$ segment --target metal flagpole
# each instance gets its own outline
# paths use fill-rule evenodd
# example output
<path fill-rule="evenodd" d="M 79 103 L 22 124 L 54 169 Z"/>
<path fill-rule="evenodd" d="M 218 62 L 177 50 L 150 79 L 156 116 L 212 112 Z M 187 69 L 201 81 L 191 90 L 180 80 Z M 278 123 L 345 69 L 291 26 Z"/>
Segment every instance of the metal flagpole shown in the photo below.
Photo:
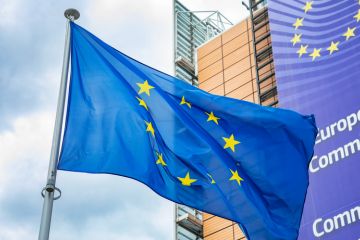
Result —
<path fill-rule="evenodd" d="M 52 142 L 52 145 L 46 185 L 43 189 L 41 193 L 44 199 L 40 228 L 39 233 L 39 240 L 48 240 L 49 238 L 50 227 L 53 205 L 53 201 L 59 199 L 61 195 L 61 190 L 55 187 L 56 177 L 56 169 L 58 161 L 63 121 L 67 84 L 69 63 L 70 51 L 70 22 L 76 20 L 80 17 L 80 13 L 75 9 L 67 9 L 64 13 L 65 17 L 67 18 L 67 22 L 63 63 L 58 101 L 55 124 Z M 58 194 L 55 198 L 55 193 L 57 190 Z"/>

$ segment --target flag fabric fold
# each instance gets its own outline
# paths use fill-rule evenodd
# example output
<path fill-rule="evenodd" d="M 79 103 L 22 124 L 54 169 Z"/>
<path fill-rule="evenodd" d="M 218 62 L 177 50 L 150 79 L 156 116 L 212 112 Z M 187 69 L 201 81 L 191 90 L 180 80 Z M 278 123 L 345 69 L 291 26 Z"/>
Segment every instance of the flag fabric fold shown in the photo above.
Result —
<path fill-rule="evenodd" d="M 108 173 L 132 178 L 143 183 L 165 198 L 237 222 L 249 239 L 296 239 L 308 184 L 308 165 L 313 153 L 313 146 L 317 131 L 313 116 L 304 116 L 288 110 L 265 107 L 239 100 L 209 94 L 186 83 L 143 64 L 114 49 L 75 23 L 71 23 L 71 72 L 65 129 L 58 169 L 70 171 L 93 173 Z"/>

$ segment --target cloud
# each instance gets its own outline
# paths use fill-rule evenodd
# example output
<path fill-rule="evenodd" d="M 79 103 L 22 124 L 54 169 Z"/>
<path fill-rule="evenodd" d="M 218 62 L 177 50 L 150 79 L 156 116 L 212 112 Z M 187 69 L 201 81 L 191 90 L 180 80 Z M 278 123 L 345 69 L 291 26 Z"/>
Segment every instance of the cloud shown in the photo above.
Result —
<path fill-rule="evenodd" d="M 65 172 L 59 171 L 57 186 L 63 190 L 63 197 L 54 203 L 54 209 L 51 233 L 52 239 L 130 239 L 129 236 L 142 236 L 138 239 L 166 239 L 173 234 L 173 204 L 157 195 L 140 183 L 121 177 L 109 175 L 96 175 Z M 17 118 L 12 127 L 13 131 L 7 131 L 0 134 L 0 166 L 2 174 L 0 180 L 2 184 L 0 195 L 0 239 L 35 239 L 38 233 L 42 204 L 40 192 L 45 183 L 50 149 L 54 115 L 50 112 L 38 112 L 25 117 Z"/>

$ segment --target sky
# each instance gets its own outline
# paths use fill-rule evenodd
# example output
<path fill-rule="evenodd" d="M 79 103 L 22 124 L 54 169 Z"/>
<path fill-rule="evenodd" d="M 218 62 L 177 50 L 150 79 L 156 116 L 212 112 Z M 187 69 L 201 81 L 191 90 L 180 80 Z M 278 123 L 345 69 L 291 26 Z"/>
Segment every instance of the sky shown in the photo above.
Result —
<path fill-rule="evenodd" d="M 129 1 L 125 0 L 79 0 L 75 1 L 39 0 L 0 0 L 0 167 L 0 240 L 37 239 L 43 200 L 40 193 L 45 184 L 49 160 L 62 63 L 66 21 L 62 14 L 66 8 L 77 8 L 82 15 L 77 23 L 87 29 L 112 46 L 128 55 L 169 74 L 173 74 L 173 49 L 172 0 Z M 59 171 L 57 177 L 57 187 L 62 190 L 62 197 L 54 203 L 51 233 L 51 239 L 67 240 L 72 239 L 83 240 L 108 239 L 126 240 L 130 239 L 149 240 L 174 239 L 174 204 L 162 198 L 140 183 L 123 177 L 108 175 L 97 175 Z M 192 10 L 218 10 L 235 24 L 246 16 L 247 12 L 241 4 L 241 0 L 182 0 L 183 4 Z"/>

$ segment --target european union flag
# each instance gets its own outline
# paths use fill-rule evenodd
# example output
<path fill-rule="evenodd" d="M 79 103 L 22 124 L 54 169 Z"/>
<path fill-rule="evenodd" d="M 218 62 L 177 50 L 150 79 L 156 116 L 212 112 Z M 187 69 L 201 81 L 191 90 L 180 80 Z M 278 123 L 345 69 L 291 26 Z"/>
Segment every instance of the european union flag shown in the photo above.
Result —
<path fill-rule="evenodd" d="M 143 64 L 129 57 L 109 46 L 87 31 L 71 22 L 71 79 L 69 92 L 66 125 L 58 169 L 91 173 L 106 173 L 124 176 L 140 181 L 165 198 L 216 215 L 238 222 L 249 239 L 296 239 L 308 182 L 308 164 L 312 156 L 314 142 L 317 131 L 313 116 L 303 116 L 291 111 L 260 106 L 247 102 L 209 94 L 186 83 Z"/>

